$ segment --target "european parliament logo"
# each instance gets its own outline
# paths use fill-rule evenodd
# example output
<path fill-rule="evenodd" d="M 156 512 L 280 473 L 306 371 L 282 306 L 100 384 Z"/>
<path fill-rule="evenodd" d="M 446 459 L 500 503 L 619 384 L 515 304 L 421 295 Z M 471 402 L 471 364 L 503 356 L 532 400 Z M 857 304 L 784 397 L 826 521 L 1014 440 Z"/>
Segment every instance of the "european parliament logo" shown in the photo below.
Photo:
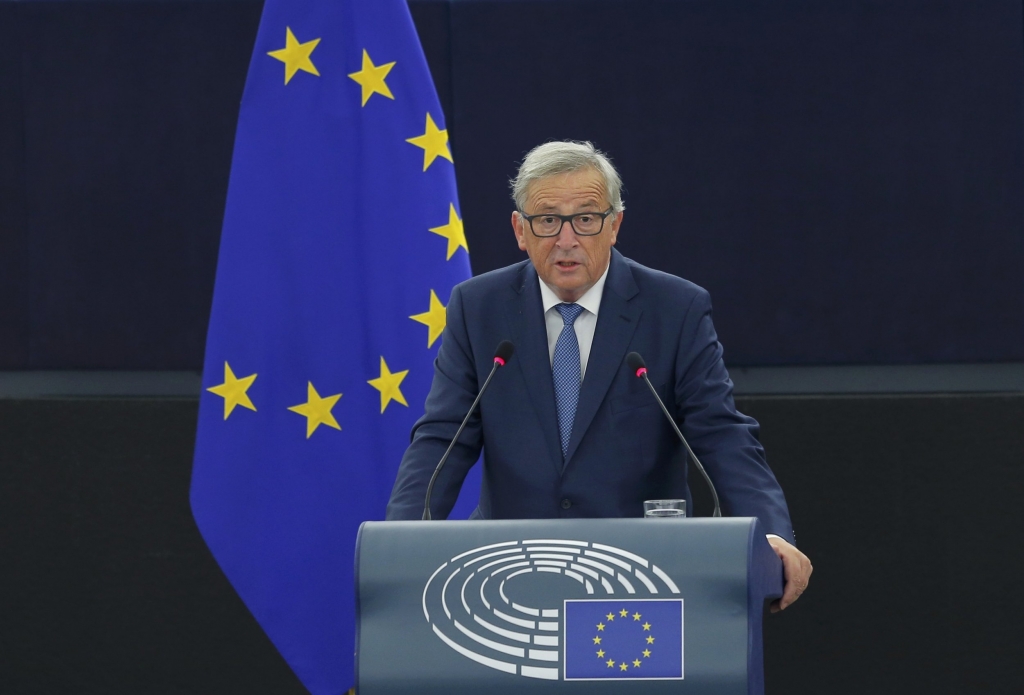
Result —
<path fill-rule="evenodd" d="M 507 541 L 478 547 L 456 555 L 436 569 L 425 584 L 421 601 L 424 616 L 435 636 L 455 652 L 483 666 L 515 675 L 548 680 L 681 680 L 684 676 L 684 604 L 679 587 L 662 569 L 645 558 L 622 548 L 587 541 L 549 538 Z"/>

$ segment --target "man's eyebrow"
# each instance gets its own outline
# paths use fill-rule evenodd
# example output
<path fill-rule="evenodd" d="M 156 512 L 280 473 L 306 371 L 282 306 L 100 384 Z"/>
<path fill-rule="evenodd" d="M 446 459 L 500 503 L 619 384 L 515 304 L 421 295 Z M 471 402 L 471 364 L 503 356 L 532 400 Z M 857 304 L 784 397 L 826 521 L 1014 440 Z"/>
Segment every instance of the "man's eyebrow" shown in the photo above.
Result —
<path fill-rule="evenodd" d="M 578 205 L 576 208 L 577 211 L 589 211 L 583 209 L 588 207 L 600 209 L 601 206 L 600 199 L 596 198 L 592 198 L 586 200 Z M 545 204 L 540 204 L 535 208 L 535 212 L 533 214 L 556 212 L 557 205 L 553 203 L 549 203 Z"/>

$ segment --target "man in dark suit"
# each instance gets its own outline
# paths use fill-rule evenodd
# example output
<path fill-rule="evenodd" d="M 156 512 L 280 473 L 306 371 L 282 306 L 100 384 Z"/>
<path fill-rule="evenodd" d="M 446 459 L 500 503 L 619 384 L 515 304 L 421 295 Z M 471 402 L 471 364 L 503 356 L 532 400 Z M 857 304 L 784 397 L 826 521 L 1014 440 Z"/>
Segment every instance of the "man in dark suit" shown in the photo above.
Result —
<path fill-rule="evenodd" d="M 685 280 L 636 264 L 613 249 L 623 218 L 620 178 L 606 157 L 589 143 L 553 142 L 529 152 L 513 185 L 516 203 L 511 222 L 520 248 L 530 260 L 470 279 L 454 288 L 447 309 L 447 322 L 424 415 L 416 424 L 388 505 L 387 519 L 420 519 L 429 478 L 492 367 L 495 346 L 505 338 L 516 344 L 517 354 L 493 380 L 436 483 L 431 508 L 434 519 L 448 516 L 469 467 L 484 453 L 483 483 L 476 518 L 642 517 L 644 499 L 690 498 L 684 450 L 648 389 L 625 364 L 625 355 L 634 350 L 646 358 L 649 377 L 716 485 L 725 515 L 758 516 L 784 565 L 788 584 L 777 608 L 785 608 L 805 590 L 812 569 L 808 558 L 796 548 L 785 498 L 763 455 L 756 421 L 735 411 L 730 381 L 712 322 L 709 293 Z"/>

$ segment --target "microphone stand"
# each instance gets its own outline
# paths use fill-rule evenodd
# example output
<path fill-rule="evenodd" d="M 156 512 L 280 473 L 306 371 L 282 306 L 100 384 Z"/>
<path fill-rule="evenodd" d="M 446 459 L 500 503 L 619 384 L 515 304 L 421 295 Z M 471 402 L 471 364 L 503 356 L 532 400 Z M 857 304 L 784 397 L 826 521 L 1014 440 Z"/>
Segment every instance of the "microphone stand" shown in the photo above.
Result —
<path fill-rule="evenodd" d="M 496 356 L 491 370 L 455 435 L 432 475 L 427 488 L 422 520 L 432 520 L 429 506 L 432 494 L 432 490 L 441 470 L 456 444 L 468 421 L 474 412 L 481 398 L 498 368 L 504 365 L 505 360 Z"/>
<path fill-rule="evenodd" d="M 673 418 L 648 377 L 646 367 L 641 366 L 637 371 L 639 376 L 643 379 L 654 396 L 675 433 L 684 445 L 688 453 L 706 482 L 711 492 L 714 502 L 714 508 L 713 517 L 721 517 L 720 505 L 716 489 L 701 463 L 682 434 Z"/>

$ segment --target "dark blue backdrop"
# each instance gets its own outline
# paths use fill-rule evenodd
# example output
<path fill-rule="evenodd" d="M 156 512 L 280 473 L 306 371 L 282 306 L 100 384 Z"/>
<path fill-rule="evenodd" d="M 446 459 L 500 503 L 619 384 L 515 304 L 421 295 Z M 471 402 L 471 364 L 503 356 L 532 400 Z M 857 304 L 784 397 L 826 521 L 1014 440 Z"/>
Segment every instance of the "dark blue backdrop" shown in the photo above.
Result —
<path fill-rule="evenodd" d="M 545 2 L 411 2 L 448 120 L 474 271 L 480 272 L 520 259 L 508 222 L 507 180 L 526 149 L 549 138 L 588 138 L 612 154 L 625 176 L 627 212 L 619 248 L 641 262 L 690 278 L 711 290 L 728 364 L 885 363 L 1024 360 L 1024 49 L 1021 0 L 817 0 L 549 0 Z M 0 2 L 0 369 L 51 368 L 200 369 L 237 108 L 260 9 L 257 1 L 222 2 Z"/>

